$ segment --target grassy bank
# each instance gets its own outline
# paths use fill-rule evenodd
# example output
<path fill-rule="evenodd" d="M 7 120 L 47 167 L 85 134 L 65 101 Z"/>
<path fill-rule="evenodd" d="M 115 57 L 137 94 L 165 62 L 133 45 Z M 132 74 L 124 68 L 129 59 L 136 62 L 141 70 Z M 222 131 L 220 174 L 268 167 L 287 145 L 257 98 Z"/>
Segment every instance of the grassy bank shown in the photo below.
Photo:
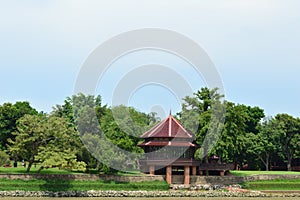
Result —
<path fill-rule="evenodd" d="M 289 180 L 285 179 L 276 179 L 274 180 L 268 180 L 254 181 L 243 183 L 243 188 L 253 190 L 300 190 L 300 179 L 293 179 Z"/>
<path fill-rule="evenodd" d="M 40 174 L 99 174 L 99 171 L 96 169 L 91 169 L 87 172 L 81 171 L 72 170 L 60 169 L 56 167 L 52 168 L 46 168 L 41 171 Z M 21 166 L 21 162 L 20 164 L 19 162 L 18 167 L 0 167 L 0 174 L 28 174 L 26 171 L 27 168 Z M 137 170 L 131 170 L 129 171 L 119 171 L 115 173 L 115 175 L 128 176 L 144 176 L 146 175 Z M 40 168 L 40 164 L 39 164 L 32 166 L 30 171 L 29 174 L 36 174 L 39 168 Z"/>
<path fill-rule="evenodd" d="M 11 168 L 0 167 L 0 174 L 29 174 L 26 172 L 26 168 L 22 167 L 16 167 L 18 168 L 10 167 Z M 49 169 L 44 169 L 39 173 L 44 174 L 74 174 L 83 173 L 81 172 L 71 171 L 55 168 L 47 168 Z M 29 173 L 30 174 L 36 174 L 38 170 L 38 167 L 32 167 L 32 168 Z"/>
<path fill-rule="evenodd" d="M 77 191 L 100 190 L 129 190 L 127 191 L 134 190 L 144 190 L 148 191 L 155 190 L 159 190 L 161 191 L 169 189 L 169 185 L 163 181 L 158 181 L 129 183 L 125 183 L 110 181 L 104 181 L 100 180 L 96 181 L 92 181 L 66 180 L 68 181 L 62 180 L 23 180 L 17 179 L 19 180 L 0 179 L 0 191 L 24 190 L 25 191 L 72 191 L 76 190 Z"/>
<path fill-rule="evenodd" d="M 232 170 L 229 172 L 233 175 L 238 176 L 243 176 L 260 175 L 300 175 L 300 172 L 290 171 L 246 171 L 242 170 L 238 171 L 236 170 Z"/>
<path fill-rule="evenodd" d="M 0 167 L 0 174 L 28 174 L 26 171 L 27 170 L 27 166 L 25 167 L 22 166 L 20 161 L 19 163 L 18 161 L 18 166 L 16 167 Z M 68 170 L 64 169 L 60 169 L 56 167 L 52 168 L 46 168 L 40 171 L 42 172 L 39 173 L 44 174 L 76 174 L 85 173 L 81 171 Z M 41 166 L 40 164 L 36 164 L 32 166 L 29 173 L 30 174 L 36 174 L 39 169 Z"/>

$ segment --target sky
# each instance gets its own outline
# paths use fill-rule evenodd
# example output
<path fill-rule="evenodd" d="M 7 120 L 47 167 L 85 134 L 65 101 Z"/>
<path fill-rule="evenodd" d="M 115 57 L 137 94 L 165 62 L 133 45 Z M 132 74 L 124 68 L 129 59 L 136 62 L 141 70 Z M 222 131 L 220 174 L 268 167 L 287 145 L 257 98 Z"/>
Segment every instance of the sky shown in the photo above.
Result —
<path fill-rule="evenodd" d="M 155 28 L 171 30 L 186 36 L 201 46 L 205 51 L 214 64 L 222 80 L 226 100 L 252 106 L 258 106 L 264 109 L 267 116 L 273 116 L 279 113 L 287 113 L 294 116 L 300 117 L 300 77 L 300 0 L 191 0 L 187 1 L 179 0 L 153 0 L 149 1 L 131 0 L 112 0 L 108 1 L 96 0 L 26 0 L 22 1 L 10 0 L 0 0 L 0 104 L 6 102 L 29 101 L 33 107 L 41 111 L 50 112 L 55 104 L 62 104 L 65 98 L 74 94 L 74 88 L 82 67 L 91 54 L 97 47 L 115 36 L 129 31 L 146 28 Z M 189 85 L 192 91 L 186 91 L 188 96 L 206 85 L 204 78 L 194 72 L 191 65 L 178 57 L 165 52 L 152 50 L 143 50 L 128 54 L 114 61 L 99 81 L 94 94 L 100 94 L 106 104 L 113 105 L 115 87 L 124 79 L 129 73 L 145 64 L 157 64 L 168 66 L 169 71 L 176 71 Z M 155 83 L 149 84 L 141 84 L 131 91 L 127 104 L 145 112 L 156 111 L 162 117 L 168 114 L 170 109 L 174 113 L 179 111 L 183 96 L 174 93 L 172 86 Z M 165 76 L 166 80 L 171 77 Z"/>

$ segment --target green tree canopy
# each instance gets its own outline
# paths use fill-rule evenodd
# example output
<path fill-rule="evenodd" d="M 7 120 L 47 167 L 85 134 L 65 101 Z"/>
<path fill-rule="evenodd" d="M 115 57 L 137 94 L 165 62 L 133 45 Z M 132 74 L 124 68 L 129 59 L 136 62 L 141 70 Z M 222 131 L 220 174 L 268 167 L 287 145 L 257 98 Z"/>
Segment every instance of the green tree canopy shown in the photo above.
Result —
<path fill-rule="evenodd" d="M 29 163 L 26 171 L 29 172 L 31 167 L 34 162 L 40 162 L 41 166 L 40 170 L 46 167 L 56 166 L 62 168 L 70 168 L 81 169 L 85 168 L 85 163 L 76 161 L 76 154 L 77 150 L 74 145 L 72 145 L 78 136 L 76 131 L 72 128 L 64 118 L 42 115 L 25 115 L 17 121 L 17 131 L 13 133 L 15 136 L 15 140 L 8 140 L 11 144 L 9 147 L 9 151 L 12 156 L 18 156 L 29 159 Z"/>
<path fill-rule="evenodd" d="M 277 142 L 276 144 L 280 147 L 279 149 L 279 153 L 282 158 L 287 161 L 287 168 L 290 172 L 292 169 L 292 159 L 298 156 L 299 156 L 300 142 L 300 120 L 299 118 L 295 118 L 287 114 L 279 114 L 275 116 L 275 121 L 274 119 L 275 126 L 274 131 L 273 133 L 277 135 Z"/>
<path fill-rule="evenodd" d="M 223 95 L 218 93 L 218 88 L 210 89 L 205 87 L 195 93 L 193 97 L 188 96 L 184 98 L 184 102 L 182 105 L 182 111 L 179 113 L 180 119 L 184 127 L 195 133 L 195 140 L 197 144 L 202 145 L 202 148 L 197 151 L 197 157 L 203 158 L 206 163 L 208 162 L 208 158 L 210 153 L 211 145 L 214 144 L 218 137 L 217 132 L 221 132 L 223 128 L 222 121 L 225 112 L 223 103 L 221 102 Z"/>
<path fill-rule="evenodd" d="M 0 149 L 6 149 L 7 144 L 7 140 L 8 138 L 12 139 L 15 137 L 12 133 L 16 131 L 16 123 L 18 119 L 19 119 L 26 114 L 35 115 L 39 113 L 36 110 L 30 106 L 29 102 L 24 101 L 26 102 L 17 102 L 14 104 L 8 103 L 4 103 L 4 104 L 0 106 Z"/>
<path fill-rule="evenodd" d="M 258 157 L 259 159 L 263 164 L 267 172 L 269 170 L 271 157 L 278 149 L 277 145 L 276 144 L 277 135 L 273 133 L 276 128 L 275 125 L 273 117 L 269 119 L 265 119 L 260 125 L 259 123 L 259 131 L 257 134 L 251 133 L 248 134 L 247 141 L 247 153 L 250 155 L 254 155 Z"/>

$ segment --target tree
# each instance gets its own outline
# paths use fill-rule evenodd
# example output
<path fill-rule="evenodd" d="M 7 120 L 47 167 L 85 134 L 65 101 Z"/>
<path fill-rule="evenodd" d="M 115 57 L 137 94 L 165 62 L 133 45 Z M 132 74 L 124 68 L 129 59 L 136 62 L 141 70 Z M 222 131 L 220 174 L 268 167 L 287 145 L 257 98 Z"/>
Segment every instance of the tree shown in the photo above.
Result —
<path fill-rule="evenodd" d="M 46 144 L 45 146 L 40 146 L 38 154 L 36 155 L 36 159 L 41 163 L 41 167 L 38 172 L 40 172 L 41 169 L 55 166 L 61 168 L 83 170 L 85 170 L 86 164 L 83 162 L 78 162 L 76 156 L 78 150 L 76 145 L 78 138 L 78 133 L 74 129 L 68 122 L 68 121 L 63 118 L 49 116 L 47 122 L 45 125 L 45 132 L 48 138 L 45 138 Z"/>
<path fill-rule="evenodd" d="M 258 134 L 250 133 L 248 136 L 248 145 L 247 152 L 251 155 L 256 155 L 263 164 L 265 167 L 265 171 L 269 171 L 271 155 L 275 152 L 277 148 L 275 144 L 276 140 L 276 136 L 274 133 L 275 127 L 274 123 L 274 119 L 266 119 L 260 124 L 259 128 L 259 132 Z"/>
<path fill-rule="evenodd" d="M 81 162 L 77 162 L 76 157 L 76 148 L 73 144 L 77 134 L 64 118 L 60 118 L 51 116 L 41 115 L 26 115 L 17 121 L 17 131 L 12 134 L 16 135 L 15 140 L 8 140 L 11 144 L 9 147 L 10 154 L 14 156 L 17 155 L 23 157 L 27 157 L 29 161 L 27 172 L 29 172 L 34 162 L 41 162 L 41 168 L 37 171 L 40 172 L 44 168 L 55 166 L 62 168 L 70 168 L 81 169 L 85 167 L 85 163 Z"/>
<path fill-rule="evenodd" d="M 196 152 L 199 158 L 203 158 L 204 162 L 208 164 L 208 159 L 212 145 L 217 139 L 215 134 L 223 129 L 222 121 L 225 112 L 223 102 L 222 104 L 221 100 L 224 96 L 218 93 L 218 88 L 211 89 L 204 87 L 199 90 L 195 93 L 193 97 L 188 96 L 184 98 L 184 102 L 182 105 L 182 111 L 178 114 L 182 123 L 184 127 L 195 133 L 195 140 L 197 144 L 202 145 L 201 149 Z"/>
<path fill-rule="evenodd" d="M 108 110 L 104 116 L 101 120 L 101 128 L 106 137 L 114 144 L 123 149 L 127 151 L 139 153 L 143 152 L 141 148 L 137 147 L 137 144 L 141 141 L 140 136 L 150 128 L 155 125 L 156 121 L 152 121 L 152 119 L 147 114 L 136 111 L 134 108 L 121 105 Z"/>
<path fill-rule="evenodd" d="M 45 141 L 44 137 L 45 137 L 43 124 L 44 124 L 46 120 L 46 116 L 42 115 L 25 115 L 17 121 L 17 131 L 12 134 L 15 136 L 15 139 L 9 139 L 8 142 L 12 145 L 9 148 L 10 156 L 15 157 L 19 156 L 23 158 L 27 158 L 29 161 L 29 163 L 27 167 L 27 172 L 29 172 L 31 167 L 36 160 L 35 157 L 38 153 L 39 147 L 46 144 Z"/>
<path fill-rule="evenodd" d="M 4 103 L 4 104 L 0 106 L 0 149 L 6 149 L 7 143 L 7 139 L 10 138 L 14 139 L 14 135 L 12 133 L 16 131 L 16 121 L 26 114 L 29 114 L 34 115 L 39 113 L 36 110 L 30 106 L 29 102 L 17 102 L 14 104 L 8 103 Z"/>
<path fill-rule="evenodd" d="M 216 88 L 211 90 L 207 88 L 203 88 L 195 93 L 193 97 L 185 97 L 184 102 L 182 106 L 182 110 L 179 114 L 183 126 L 195 133 L 196 142 L 202 147 L 196 151 L 196 157 L 203 158 L 204 162 L 208 163 L 208 157 L 214 155 L 218 155 L 219 159 L 219 162 L 233 162 L 242 165 L 246 162 L 249 162 L 251 158 L 247 153 L 248 143 L 247 143 L 249 135 L 258 133 L 258 125 L 264 116 L 264 110 L 258 107 L 252 107 L 241 104 L 237 105 L 231 102 L 226 101 L 222 102 L 223 95 L 219 94 Z"/>
<path fill-rule="evenodd" d="M 140 140 L 139 136 L 156 123 L 155 116 L 152 112 L 148 115 L 137 111 L 133 108 L 124 106 L 117 106 L 113 108 L 107 108 L 106 105 L 102 105 L 100 96 L 94 97 L 96 96 L 79 94 L 72 97 L 72 103 L 76 127 L 80 135 L 82 141 L 88 151 L 100 162 L 99 167 L 100 171 L 106 172 L 112 172 L 116 170 L 111 167 L 117 168 L 119 170 L 123 170 L 127 167 L 125 163 L 135 166 L 137 165 L 137 157 L 142 153 L 142 149 L 136 146 Z"/>
<path fill-rule="evenodd" d="M 53 108 L 52 115 L 54 116 L 67 118 L 73 128 L 80 133 L 90 132 L 95 134 L 98 130 L 98 123 L 104 114 L 106 109 L 106 105 L 102 105 L 100 96 L 86 95 L 80 93 L 71 97 L 67 97 L 63 105 L 57 105 Z M 75 146 L 77 146 L 78 151 L 76 156 L 79 161 L 84 161 L 87 165 L 87 170 L 90 168 L 97 168 L 98 162 L 91 154 L 83 144 L 79 136 Z M 92 127 L 95 123 L 97 126 Z M 94 115 L 92 118 L 92 113 Z"/>
<path fill-rule="evenodd" d="M 274 133 L 278 137 L 276 141 L 278 142 L 277 144 L 280 148 L 280 153 L 281 157 L 287 160 L 287 167 L 288 171 L 292 171 L 292 161 L 297 155 L 297 151 L 299 151 L 300 147 L 300 120 L 299 118 L 295 118 L 287 114 L 279 114 L 275 116 L 275 122 L 274 120 L 275 126 Z"/>
<path fill-rule="evenodd" d="M 52 116 L 63 117 L 66 119 L 68 119 L 71 125 L 73 125 L 75 128 L 74 119 L 74 115 L 72 105 L 72 99 L 69 97 L 68 97 L 64 100 L 64 104 L 62 105 L 55 105 L 57 106 L 53 107 L 53 111 L 51 113 Z"/>
<path fill-rule="evenodd" d="M 240 156 L 242 154 L 244 143 L 244 139 L 246 126 L 245 121 L 246 115 L 243 111 L 242 107 L 240 106 L 236 106 L 234 103 L 225 101 L 225 104 L 226 108 L 226 112 L 224 128 L 218 141 L 218 142 L 215 147 L 215 153 L 219 156 L 222 161 L 239 163 L 241 159 Z"/>
<path fill-rule="evenodd" d="M 111 109 L 107 108 L 105 113 L 99 123 L 101 127 L 100 131 L 92 124 L 89 128 L 80 129 L 85 133 L 81 136 L 88 149 L 93 152 L 93 154 L 102 164 L 100 170 L 104 172 L 112 172 L 116 170 L 123 170 L 127 169 L 126 163 L 136 168 L 138 164 L 137 165 L 138 156 L 142 154 L 143 150 L 136 145 L 141 141 L 140 136 L 143 133 L 156 123 L 151 116 L 137 111 L 133 108 L 120 105 L 112 108 Z M 84 112 L 81 119 L 84 121 L 91 112 Z M 93 117 L 89 117 L 94 121 L 95 116 Z M 82 122 L 78 124 L 82 126 Z"/>

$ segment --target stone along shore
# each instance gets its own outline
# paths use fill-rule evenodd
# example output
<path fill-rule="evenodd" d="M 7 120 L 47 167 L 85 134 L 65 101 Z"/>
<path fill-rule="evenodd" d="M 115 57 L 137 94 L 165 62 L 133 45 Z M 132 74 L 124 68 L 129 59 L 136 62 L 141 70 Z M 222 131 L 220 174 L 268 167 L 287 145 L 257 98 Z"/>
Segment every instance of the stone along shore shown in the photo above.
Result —
<path fill-rule="evenodd" d="M 158 191 L 101 191 L 91 190 L 89 191 L 65 191 L 61 192 L 41 191 L 0 191 L 0 197 L 300 197 L 300 194 L 267 194 L 257 191 L 241 191 L 243 192 L 237 191 L 192 191 L 180 190 Z"/>

